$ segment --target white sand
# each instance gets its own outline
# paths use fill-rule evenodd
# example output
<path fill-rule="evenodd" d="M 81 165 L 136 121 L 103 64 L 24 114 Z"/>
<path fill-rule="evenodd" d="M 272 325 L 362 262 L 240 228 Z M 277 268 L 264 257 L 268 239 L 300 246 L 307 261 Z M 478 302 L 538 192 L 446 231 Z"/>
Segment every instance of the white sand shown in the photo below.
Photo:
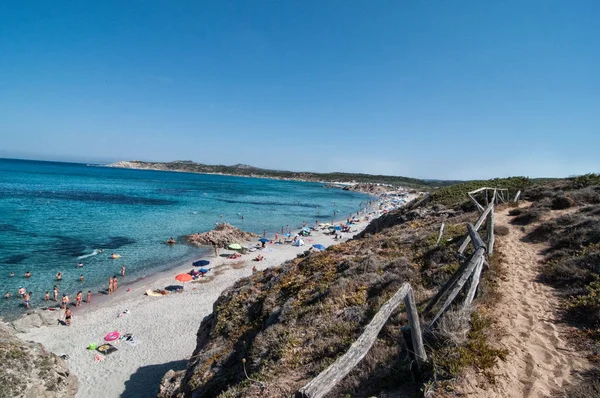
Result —
<path fill-rule="evenodd" d="M 184 293 L 174 293 L 160 297 L 148 297 L 143 293 L 148 289 L 154 289 L 179 284 L 173 278 L 177 273 L 186 272 L 193 268 L 191 264 L 136 283 L 131 286 L 121 286 L 116 294 L 98 304 L 93 303 L 86 308 L 86 304 L 75 310 L 71 326 L 44 326 L 19 335 L 23 339 L 41 343 L 49 350 L 59 355 L 68 354 L 70 358 L 67 362 L 71 371 L 77 376 L 80 386 L 77 397 L 147 397 L 156 396 L 161 378 L 169 369 L 183 369 L 196 346 L 196 335 L 202 319 L 211 313 L 213 304 L 222 292 L 241 278 L 251 275 L 253 264 L 260 270 L 279 265 L 306 250 L 313 244 L 318 243 L 328 246 L 335 243 L 332 237 L 316 231 L 312 235 L 304 239 L 307 246 L 295 247 L 288 245 L 267 245 L 273 252 L 257 252 L 248 254 L 237 260 L 208 258 L 213 269 L 220 264 L 243 263 L 243 268 L 219 267 L 216 273 L 211 270 L 207 275 L 215 278 L 207 283 L 187 283 Z M 105 335 L 112 331 L 118 331 L 122 334 L 131 333 L 140 340 L 135 347 L 118 340 L 113 343 L 119 350 L 106 356 L 103 362 L 94 362 L 95 353 L 85 349 L 91 343 L 101 344 Z M 354 226 L 353 230 L 361 231 L 368 223 L 364 221 Z M 266 258 L 261 262 L 251 261 L 259 253 Z M 130 310 L 129 314 L 118 317 L 126 309 Z M 346 239 L 358 232 L 344 234 Z M 220 250 L 220 255 L 231 251 Z"/>

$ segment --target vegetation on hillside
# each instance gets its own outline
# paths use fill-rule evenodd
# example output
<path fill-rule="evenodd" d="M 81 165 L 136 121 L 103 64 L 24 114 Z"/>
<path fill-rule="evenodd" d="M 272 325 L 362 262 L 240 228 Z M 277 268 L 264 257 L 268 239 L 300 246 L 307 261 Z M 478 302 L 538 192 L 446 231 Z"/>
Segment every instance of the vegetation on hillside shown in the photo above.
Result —
<path fill-rule="evenodd" d="M 121 163 L 134 168 L 189 172 L 196 173 L 214 173 L 238 176 L 244 176 L 293 180 L 324 182 L 347 182 L 388 184 L 394 186 L 399 186 L 413 188 L 433 188 L 453 184 L 458 181 L 424 180 L 399 176 L 375 175 L 359 173 L 324 173 L 298 172 L 279 170 L 264 169 L 241 164 L 229 166 L 223 165 L 209 165 L 187 161 L 161 162 L 152 162 L 133 161 Z M 114 164 L 119 165 L 121 162 Z"/>
<path fill-rule="evenodd" d="M 447 206 L 454 206 L 459 203 L 461 203 L 468 199 L 467 193 L 474 190 L 485 187 L 498 188 L 504 188 L 509 189 L 509 193 L 513 195 L 518 191 L 537 183 L 537 180 L 532 180 L 527 177 L 510 177 L 508 178 L 499 178 L 487 180 L 476 180 L 455 184 L 435 190 L 431 194 L 433 203 L 438 203 Z"/>

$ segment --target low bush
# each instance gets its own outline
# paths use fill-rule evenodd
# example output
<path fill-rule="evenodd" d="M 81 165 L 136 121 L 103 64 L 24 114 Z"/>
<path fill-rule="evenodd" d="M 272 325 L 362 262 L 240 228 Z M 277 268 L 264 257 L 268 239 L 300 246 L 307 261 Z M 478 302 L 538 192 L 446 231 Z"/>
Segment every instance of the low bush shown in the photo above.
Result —
<path fill-rule="evenodd" d="M 573 206 L 575 202 L 573 199 L 564 195 L 557 195 L 552 201 L 551 209 L 556 210 L 561 210 L 569 208 Z"/>
<path fill-rule="evenodd" d="M 520 208 L 515 208 L 510 210 L 509 209 L 508 215 L 511 216 L 516 216 L 521 215 L 524 211 L 524 209 Z"/>
<path fill-rule="evenodd" d="M 528 225 L 532 223 L 540 220 L 542 215 L 545 212 L 541 209 L 530 208 L 524 212 L 512 219 L 511 223 L 515 225 Z"/>

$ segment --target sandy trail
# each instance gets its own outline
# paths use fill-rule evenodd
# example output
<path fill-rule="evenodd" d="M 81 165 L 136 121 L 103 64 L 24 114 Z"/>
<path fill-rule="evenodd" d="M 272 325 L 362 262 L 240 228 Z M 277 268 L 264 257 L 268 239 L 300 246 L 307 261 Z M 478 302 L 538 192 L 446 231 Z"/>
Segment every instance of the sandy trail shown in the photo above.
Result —
<path fill-rule="evenodd" d="M 509 226 L 510 230 L 508 236 L 498 236 L 496 240 L 497 250 L 503 253 L 505 258 L 506 279 L 500 283 L 500 290 L 503 294 L 501 301 L 494 310 L 504 335 L 500 344 L 510 352 L 506 362 L 500 361 L 495 372 L 498 376 L 495 385 L 487 386 L 476 386 L 473 379 L 467 381 L 466 395 L 481 397 L 548 397 L 554 392 L 565 390 L 565 386 L 577 380 L 577 373 L 590 367 L 583 353 L 577 352 L 568 346 L 565 336 L 573 330 L 560 322 L 557 316 L 559 302 L 553 288 L 537 281 L 540 266 L 539 261 L 544 258 L 541 252 L 546 246 L 521 241 L 525 234 L 520 228 L 509 224 L 508 208 L 496 213 L 496 224 Z M 558 216 L 560 212 L 552 212 L 552 217 Z"/>

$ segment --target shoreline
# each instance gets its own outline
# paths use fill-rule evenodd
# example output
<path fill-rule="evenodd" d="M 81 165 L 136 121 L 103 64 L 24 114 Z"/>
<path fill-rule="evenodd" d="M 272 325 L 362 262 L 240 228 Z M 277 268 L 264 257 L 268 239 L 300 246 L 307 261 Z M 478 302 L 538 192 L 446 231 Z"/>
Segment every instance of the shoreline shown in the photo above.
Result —
<path fill-rule="evenodd" d="M 217 259 L 212 252 L 200 257 L 209 260 L 211 271 L 195 282 L 185 284 L 183 292 L 173 292 L 165 296 L 153 297 L 145 295 L 146 290 L 153 290 L 181 284 L 173 278 L 178 273 L 191 271 L 193 259 L 176 266 L 124 283 L 120 277 L 118 292 L 110 296 L 100 294 L 93 297 L 90 306 L 83 302 L 80 308 L 73 307 L 72 326 L 59 326 L 55 319 L 63 316 L 64 310 L 56 311 L 48 315 L 52 323 L 15 334 L 21 339 L 40 343 L 48 350 L 58 355 L 67 354 L 69 369 L 79 380 L 78 397 L 123 397 L 156 396 L 161 379 L 168 370 L 183 370 L 196 347 L 196 335 L 202 319 L 212 312 L 214 304 L 223 291 L 242 278 L 251 276 L 253 265 L 259 272 L 267 268 L 276 267 L 304 252 L 317 243 L 330 246 L 347 241 L 363 230 L 374 219 L 384 213 L 379 208 L 387 201 L 373 198 L 372 205 L 360 211 L 360 223 L 354 225 L 350 233 L 343 234 L 343 239 L 337 240 L 320 230 L 313 231 L 309 237 L 301 237 L 305 242 L 305 246 L 297 247 L 287 244 L 267 244 L 265 250 L 247 254 L 236 260 L 224 258 L 234 250 L 220 249 Z M 133 334 L 139 342 L 133 346 L 121 340 L 111 342 L 118 350 L 99 362 L 93 361 L 97 352 L 85 349 L 91 344 L 105 344 L 104 336 L 113 331 Z M 250 242 L 238 242 L 253 248 L 258 244 L 257 240 Z M 258 262 L 252 259 L 260 253 L 266 260 Z M 345 218 L 334 220 L 335 224 L 345 222 Z M 369 221 L 364 220 L 369 215 Z"/>

